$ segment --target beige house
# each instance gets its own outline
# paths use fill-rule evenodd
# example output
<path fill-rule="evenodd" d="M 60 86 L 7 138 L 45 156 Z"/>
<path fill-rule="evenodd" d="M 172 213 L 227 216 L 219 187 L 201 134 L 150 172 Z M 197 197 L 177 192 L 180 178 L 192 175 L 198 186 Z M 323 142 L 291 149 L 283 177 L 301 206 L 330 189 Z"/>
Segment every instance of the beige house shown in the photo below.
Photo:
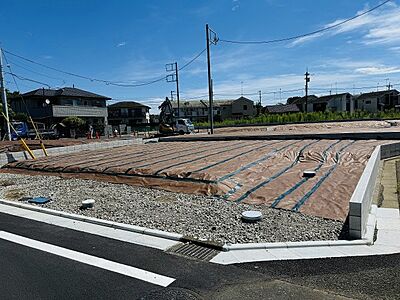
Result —
<path fill-rule="evenodd" d="M 220 121 L 228 119 L 239 119 L 247 117 L 251 117 L 256 114 L 256 110 L 254 107 L 254 102 L 250 99 L 243 97 L 233 100 L 213 100 L 213 113 L 215 121 Z M 208 100 L 201 100 L 199 101 L 180 101 L 180 111 L 179 116 L 182 118 L 187 118 L 193 121 L 208 121 Z M 177 102 L 172 102 L 175 116 L 178 116 Z"/>

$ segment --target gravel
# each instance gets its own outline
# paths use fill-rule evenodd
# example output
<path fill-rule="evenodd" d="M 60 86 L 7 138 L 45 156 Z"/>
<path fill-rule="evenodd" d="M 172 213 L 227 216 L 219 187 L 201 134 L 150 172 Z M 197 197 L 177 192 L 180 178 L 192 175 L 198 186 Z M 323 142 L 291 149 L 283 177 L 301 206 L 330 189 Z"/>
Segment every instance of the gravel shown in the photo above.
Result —
<path fill-rule="evenodd" d="M 55 176 L 35 176 L 0 173 L 0 198 L 17 201 L 24 197 L 49 197 L 53 200 L 41 206 L 52 209 L 150 228 L 179 233 L 193 238 L 220 243 L 281 242 L 295 241 L 336 240 L 342 237 L 343 222 L 324 219 L 283 210 L 274 209 L 263 206 L 255 206 L 235 203 L 211 197 L 178 193 L 127 185 L 78 179 L 66 179 Z M 263 214 L 263 220 L 257 223 L 242 223 L 241 218 L 241 213 L 246 210 L 260 210 Z M 87 199 L 95 199 L 95 208 L 80 210 L 81 201 Z"/>

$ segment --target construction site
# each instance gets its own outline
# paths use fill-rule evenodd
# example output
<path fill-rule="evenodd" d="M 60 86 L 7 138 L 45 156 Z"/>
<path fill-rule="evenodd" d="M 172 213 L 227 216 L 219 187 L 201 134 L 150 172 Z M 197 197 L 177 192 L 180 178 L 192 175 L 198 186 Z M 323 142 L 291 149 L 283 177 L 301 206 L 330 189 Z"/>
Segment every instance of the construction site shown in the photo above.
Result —
<path fill-rule="evenodd" d="M 25 154 L 26 159 L 12 159 L 8 151 L 8 161 L 1 169 L 2 198 L 17 201 L 23 201 L 32 197 L 47 197 L 50 201 L 41 206 L 115 221 L 183 234 L 192 238 L 219 244 L 241 242 L 279 242 L 313 240 L 351 239 L 349 223 L 350 201 L 374 150 L 383 145 L 395 145 L 399 135 L 397 126 L 384 121 L 366 121 L 341 124 L 319 124 L 289 125 L 272 128 L 222 129 L 214 135 L 198 134 L 147 139 L 127 137 L 122 141 L 99 141 L 91 143 L 67 143 L 62 147 L 48 149 L 45 156 L 40 148 L 31 153 L 39 155 L 33 159 Z M 263 221 L 252 224 L 243 223 L 240 217 L 241 211 L 256 209 L 263 213 Z M 97 204 L 90 210 L 80 210 L 80 203 L 87 198 L 94 199 Z M 328 136 L 320 137 L 309 129 L 316 126 L 326 127 L 323 131 Z M 380 139 L 382 134 L 389 134 L 391 139 Z M 365 134 L 375 135 L 375 139 L 365 138 Z M 294 125 L 297 131 L 292 134 Z M 119 193 L 124 197 L 115 197 Z"/>

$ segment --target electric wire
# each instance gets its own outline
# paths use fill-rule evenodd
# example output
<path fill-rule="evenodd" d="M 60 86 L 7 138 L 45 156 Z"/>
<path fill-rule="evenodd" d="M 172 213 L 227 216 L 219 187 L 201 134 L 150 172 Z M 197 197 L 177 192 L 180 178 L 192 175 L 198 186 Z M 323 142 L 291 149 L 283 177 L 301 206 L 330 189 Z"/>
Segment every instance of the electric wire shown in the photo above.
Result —
<path fill-rule="evenodd" d="M 181 71 L 182 70 L 191 64 L 201 56 L 207 49 L 208 48 L 205 48 L 192 59 L 177 70 Z"/>
<path fill-rule="evenodd" d="M 344 24 L 368 14 L 377 9 L 392 1 L 393 0 L 387 0 L 372 8 L 352 17 L 337 23 L 330 26 L 325 27 L 321 29 L 306 33 L 284 38 L 267 40 L 261 41 L 242 41 L 223 39 L 220 38 L 219 41 L 222 42 L 234 44 L 267 44 L 276 43 L 294 40 L 318 34 L 339 27 Z"/>
<path fill-rule="evenodd" d="M 9 60 L 13 66 L 17 66 L 19 68 L 23 69 L 27 71 L 41 76 L 46 77 L 50 79 L 53 79 L 62 81 L 64 85 L 66 83 L 65 80 L 59 77 L 50 76 L 46 74 L 39 72 L 36 71 L 19 64 L 11 60 Z"/>
<path fill-rule="evenodd" d="M 75 77 L 91 81 L 92 82 L 99 82 L 104 83 L 107 85 L 111 85 L 121 87 L 140 87 L 150 85 L 161 81 L 166 80 L 168 75 L 165 75 L 146 82 L 132 83 L 125 83 L 122 81 L 111 81 L 102 79 L 94 78 L 66 71 L 46 65 L 33 60 L 14 53 L 10 51 L 3 49 L 4 52 L 18 58 L 33 64 L 64 74 Z M 203 49 L 202 51 L 197 54 L 188 62 L 178 69 L 182 70 L 190 65 L 200 57 L 207 49 Z M 140 81 L 138 80 L 132 80 L 130 81 L 125 81 L 125 82 Z M 41 73 L 40 75 L 47 76 Z M 22 80 L 26 80 L 28 79 L 23 79 L 19 78 Z"/>
<path fill-rule="evenodd" d="M 9 74 L 12 75 L 13 80 L 18 92 L 18 94 L 20 97 L 24 105 L 26 112 L 29 117 L 30 122 L 31 122 L 36 134 L 36 137 L 38 137 L 40 141 L 41 145 L 42 143 L 42 137 L 38 131 L 30 113 L 28 107 L 24 98 L 19 88 L 19 86 L 15 78 L 19 78 L 12 72 L 12 68 L 4 52 L 2 52 L 2 54 L 7 64 L 8 69 L 10 70 Z M 14 130 L 16 134 L 18 133 Z M 45 151 L 46 157 L 47 155 Z"/>
<path fill-rule="evenodd" d="M 6 74 L 10 74 L 8 75 L 14 76 L 19 79 L 24 81 L 28 81 L 40 84 L 46 86 L 50 89 L 51 87 L 49 84 L 39 81 L 32 79 L 19 75 L 16 74 L 11 72 L 3 72 Z"/>

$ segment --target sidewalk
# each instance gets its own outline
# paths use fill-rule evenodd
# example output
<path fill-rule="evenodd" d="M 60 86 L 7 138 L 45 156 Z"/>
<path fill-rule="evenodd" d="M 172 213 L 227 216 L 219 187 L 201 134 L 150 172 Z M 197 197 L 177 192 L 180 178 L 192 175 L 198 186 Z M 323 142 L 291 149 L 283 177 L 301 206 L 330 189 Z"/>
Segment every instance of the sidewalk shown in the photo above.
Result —
<path fill-rule="evenodd" d="M 381 208 L 388 208 L 399 209 L 399 205 L 397 187 L 397 181 L 398 181 L 396 173 L 396 162 L 400 160 L 400 156 L 392 159 L 386 160 L 383 162 L 381 179 L 381 184 L 383 187 L 383 200 Z"/>

